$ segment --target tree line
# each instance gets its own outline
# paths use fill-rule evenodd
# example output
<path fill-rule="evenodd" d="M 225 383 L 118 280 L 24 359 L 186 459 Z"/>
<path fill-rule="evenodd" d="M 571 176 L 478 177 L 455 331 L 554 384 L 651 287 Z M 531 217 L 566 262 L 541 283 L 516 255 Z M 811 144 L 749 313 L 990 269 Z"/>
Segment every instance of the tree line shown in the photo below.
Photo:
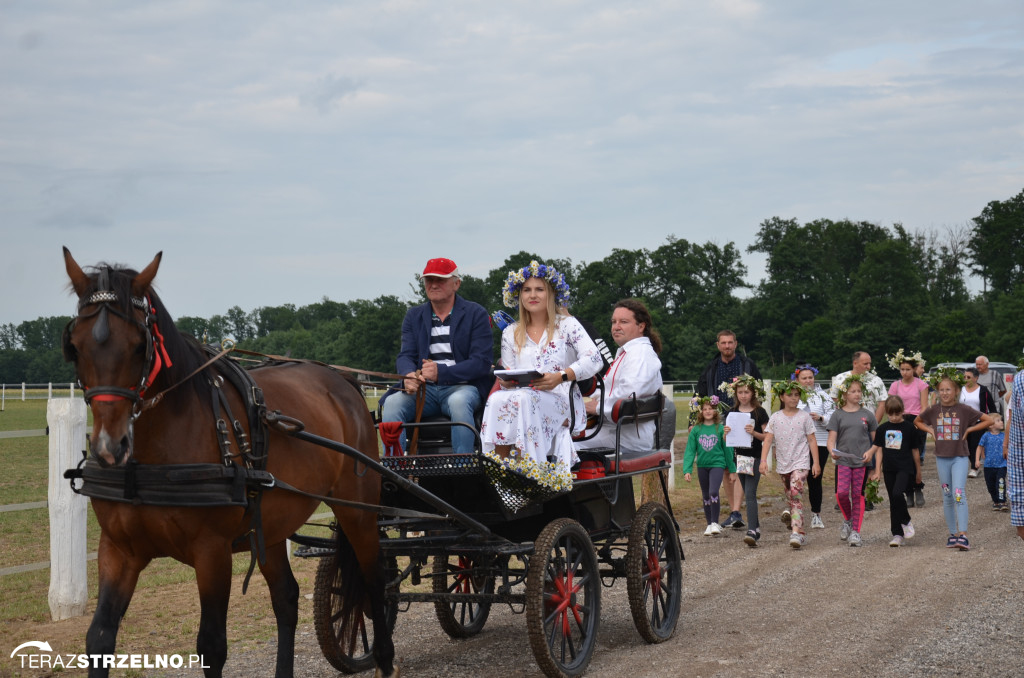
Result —
<path fill-rule="evenodd" d="M 657 249 L 616 249 L 599 261 L 578 263 L 524 250 L 509 256 L 483 278 L 465 275 L 460 294 L 492 311 L 502 308 L 501 289 L 508 271 L 537 260 L 562 270 L 572 288 L 571 313 L 594 324 L 613 348 L 608 326 L 612 306 L 621 298 L 636 297 L 646 301 L 663 340 L 663 373 L 665 380 L 692 380 L 715 353 L 715 335 L 725 327 L 737 332 L 741 350 L 752 356 L 767 377 L 787 376 L 797 361 L 810 361 L 828 375 L 848 368 L 854 350 L 870 351 L 880 376 L 895 378 L 882 358 L 900 348 L 921 351 L 928 362 L 971 360 L 981 352 L 993 360 L 1018 361 L 1024 341 L 1024 203 L 1024 190 L 1008 200 L 991 202 L 967 225 L 911 232 L 898 223 L 888 227 L 862 221 L 820 219 L 806 223 L 775 217 L 763 221 L 745 252 L 767 256 L 766 276 L 754 286 L 747 282 L 742 245 L 693 242 L 671 236 Z M 175 323 L 180 330 L 212 343 L 231 337 L 244 349 L 386 372 L 394 371 L 403 316 L 410 305 L 426 300 L 416 280 L 410 283 L 412 301 L 388 294 L 375 299 L 338 302 L 325 297 L 314 304 L 269 306 L 246 311 L 237 306 L 209 318 L 182 316 Z M 72 381 L 74 368 L 62 361 L 60 335 L 70 317 L 56 316 L 0 326 L 0 382 Z M 980 278 L 984 288 L 973 295 L 966 284 L 972 273 Z M 499 332 L 494 328 L 496 358 Z"/>

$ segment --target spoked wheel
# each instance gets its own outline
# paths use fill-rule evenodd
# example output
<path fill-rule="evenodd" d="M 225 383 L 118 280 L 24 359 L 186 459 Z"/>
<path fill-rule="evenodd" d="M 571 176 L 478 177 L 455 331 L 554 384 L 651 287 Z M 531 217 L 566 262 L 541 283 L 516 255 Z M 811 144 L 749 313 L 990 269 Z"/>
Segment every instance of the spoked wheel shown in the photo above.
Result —
<path fill-rule="evenodd" d="M 374 633 L 368 602 L 355 608 L 346 619 L 342 613 L 345 587 L 341 571 L 336 565 L 334 557 L 322 557 L 318 565 L 314 588 L 314 624 L 319 645 L 324 656 L 334 668 L 344 673 L 358 673 L 373 668 L 375 664 L 373 655 Z M 389 629 L 394 629 L 398 611 L 396 602 L 385 597 L 385 616 Z M 397 571 L 397 561 L 392 557 L 387 560 L 384 576 L 389 580 Z"/>
<path fill-rule="evenodd" d="M 587 532 L 574 520 L 563 518 L 548 524 L 535 542 L 534 552 L 529 561 L 526 612 L 530 644 L 537 662 L 545 674 L 551 678 L 580 676 L 587 668 L 595 647 L 600 618 L 600 596 L 601 582 L 594 547 Z"/>
<path fill-rule="evenodd" d="M 447 593 L 452 595 L 452 599 L 447 601 L 435 601 L 435 612 L 443 630 L 452 638 L 467 638 L 478 634 L 485 625 L 492 603 L 469 600 L 458 600 L 458 594 L 494 593 L 494 576 L 477 571 L 481 561 L 465 555 L 457 556 L 435 556 L 433 560 L 433 578 L 432 585 L 434 593 Z"/>
<path fill-rule="evenodd" d="M 681 549 L 676 528 L 671 516 L 662 505 L 655 503 L 645 503 L 637 512 L 631 527 L 627 548 L 627 579 L 629 603 L 635 625 L 642 637 L 649 643 L 661 643 L 673 635 L 679 616 L 681 604 Z"/>

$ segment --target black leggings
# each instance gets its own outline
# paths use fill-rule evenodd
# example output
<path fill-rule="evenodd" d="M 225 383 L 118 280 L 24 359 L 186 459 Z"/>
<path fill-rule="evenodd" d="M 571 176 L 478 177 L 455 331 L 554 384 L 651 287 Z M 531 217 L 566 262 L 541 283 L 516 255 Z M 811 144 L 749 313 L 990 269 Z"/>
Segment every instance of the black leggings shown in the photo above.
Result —
<path fill-rule="evenodd" d="M 810 470 L 808 473 L 807 482 L 810 504 L 812 513 L 817 514 L 821 512 L 821 508 L 823 495 L 822 481 L 825 461 L 829 458 L 826 446 L 818 446 L 818 451 L 819 463 L 821 471 L 816 478 Z M 813 471 L 813 452 L 809 454 L 810 467 Z"/>
<path fill-rule="evenodd" d="M 719 522 L 720 514 L 720 500 L 719 493 L 725 469 L 716 467 L 710 468 L 698 467 L 697 474 L 702 494 L 705 517 L 708 525 Z"/>
<path fill-rule="evenodd" d="M 738 474 L 743 488 L 746 502 L 747 523 L 750 530 L 759 531 L 759 518 L 758 513 L 757 490 L 761 474 L 759 469 L 760 463 L 760 459 L 755 457 L 753 469 L 753 475 L 742 474 Z"/>

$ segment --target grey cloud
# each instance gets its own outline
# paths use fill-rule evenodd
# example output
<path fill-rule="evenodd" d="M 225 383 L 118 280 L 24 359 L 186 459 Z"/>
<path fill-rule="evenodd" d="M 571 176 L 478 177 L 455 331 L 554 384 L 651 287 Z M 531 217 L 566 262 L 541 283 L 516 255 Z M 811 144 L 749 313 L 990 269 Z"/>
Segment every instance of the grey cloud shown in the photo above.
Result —
<path fill-rule="evenodd" d="M 315 109 L 322 114 L 328 114 L 340 102 L 362 88 L 363 83 L 347 76 L 340 76 L 332 73 L 319 78 L 315 84 L 301 98 L 302 103 Z"/>

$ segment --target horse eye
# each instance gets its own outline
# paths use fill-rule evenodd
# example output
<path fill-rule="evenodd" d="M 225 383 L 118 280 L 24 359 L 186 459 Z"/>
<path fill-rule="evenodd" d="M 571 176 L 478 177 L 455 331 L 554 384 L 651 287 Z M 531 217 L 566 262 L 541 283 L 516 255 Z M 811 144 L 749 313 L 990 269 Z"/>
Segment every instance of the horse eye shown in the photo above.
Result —
<path fill-rule="evenodd" d="M 145 343 L 141 343 L 136 347 L 135 352 L 136 354 L 142 356 L 140 355 L 145 355 L 146 351 L 146 347 Z"/>

